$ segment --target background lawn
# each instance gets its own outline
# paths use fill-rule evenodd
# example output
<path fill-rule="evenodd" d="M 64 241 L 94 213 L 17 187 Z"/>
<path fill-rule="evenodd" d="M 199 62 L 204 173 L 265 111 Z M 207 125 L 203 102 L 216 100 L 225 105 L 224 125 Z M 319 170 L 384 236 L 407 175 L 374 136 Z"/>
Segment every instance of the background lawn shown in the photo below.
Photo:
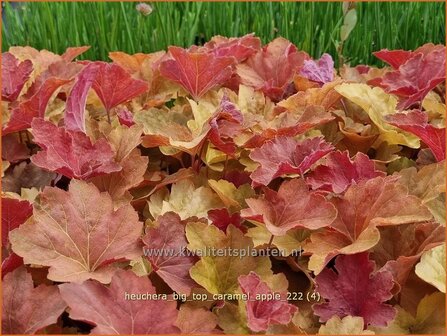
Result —
<path fill-rule="evenodd" d="M 278 36 L 283 36 L 314 57 L 318 57 L 325 52 L 337 56 L 336 45 L 340 38 L 340 28 L 343 23 L 342 3 L 240 2 L 189 2 L 150 3 L 153 9 L 151 14 L 144 16 L 134 8 L 138 2 L 108 3 L 81 3 L 63 2 L 57 3 L 43 2 L 17 4 L 3 3 L 2 51 L 6 51 L 11 45 L 28 45 L 61 53 L 69 46 L 88 45 L 93 47 L 80 58 L 95 60 L 107 60 L 108 51 L 120 50 L 128 53 L 143 52 L 147 53 L 163 49 L 170 45 L 187 47 L 193 44 L 200 44 L 218 34 L 226 36 L 240 36 L 254 31 L 265 43 Z M 445 2 L 405 3 L 357 3 L 357 24 L 344 46 L 343 55 L 353 65 L 360 63 L 380 64 L 371 53 L 382 48 L 397 49 L 413 49 L 428 42 L 445 44 Z"/>

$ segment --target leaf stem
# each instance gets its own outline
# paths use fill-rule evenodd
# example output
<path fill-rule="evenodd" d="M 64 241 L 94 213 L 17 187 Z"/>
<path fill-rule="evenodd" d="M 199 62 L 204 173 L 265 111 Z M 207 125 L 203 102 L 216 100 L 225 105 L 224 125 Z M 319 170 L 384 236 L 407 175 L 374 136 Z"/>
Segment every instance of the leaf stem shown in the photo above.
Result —
<path fill-rule="evenodd" d="M 293 256 L 288 256 L 286 260 L 289 265 L 290 266 L 291 266 L 294 271 L 299 271 L 303 272 L 310 282 L 310 286 L 309 290 L 313 288 L 315 285 L 315 280 L 310 274 L 310 272 L 298 263 Z"/>

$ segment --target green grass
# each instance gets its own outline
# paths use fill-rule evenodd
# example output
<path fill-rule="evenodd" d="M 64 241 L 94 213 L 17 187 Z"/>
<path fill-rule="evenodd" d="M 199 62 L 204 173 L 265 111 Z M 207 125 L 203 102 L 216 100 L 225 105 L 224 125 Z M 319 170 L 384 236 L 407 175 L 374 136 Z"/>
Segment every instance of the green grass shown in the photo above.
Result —
<path fill-rule="evenodd" d="M 3 9 L 2 50 L 6 51 L 11 45 L 28 45 L 61 53 L 69 46 L 88 45 L 93 46 L 82 58 L 106 60 L 109 51 L 121 50 L 129 53 L 142 52 L 147 53 L 163 49 L 169 45 L 188 46 L 206 41 L 214 35 L 240 36 L 253 31 L 265 43 L 278 36 L 283 36 L 314 57 L 318 57 L 325 51 L 336 57 L 336 43 L 342 22 L 342 3 L 280 2 L 200 2 L 152 3 L 154 11 L 146 17 L 135 10 L 136 1 L 119 3 L 103 2 L 42 2 L 22 4 L 13 9 L 8 2 Z M 363 63 L 372 64 L 378 63 L 371 53 L 382 48 L 397 49 L 413 49 L 427 42 L 445 44 L 445 2 L 423 3 L 419 2 L 407 3 L 357 3 L 358 23 L 342 50 L 344 57 L 353 64 Z"/>

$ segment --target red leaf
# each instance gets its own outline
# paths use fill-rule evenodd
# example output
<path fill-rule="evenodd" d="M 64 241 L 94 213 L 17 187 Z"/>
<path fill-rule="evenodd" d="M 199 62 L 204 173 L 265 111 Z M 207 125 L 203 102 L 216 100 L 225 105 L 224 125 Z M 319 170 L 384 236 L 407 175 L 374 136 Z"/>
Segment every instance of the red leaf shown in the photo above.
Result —
<path fill-rule="evenodd" d="M 90 63 L 79 73 L 74 84 L 66 103 L 64 120 L 65 126 L 68 130 L 79 131 L 85 132 L 85 110 L 88 93 L 97 75 L 99 69 L 98 65 L 94 63 Z"/>
<path fill-rule="evenodd" d="M 399 50 L 393 50 L 383 49 L 372 54 L 376 56 L 376 57 L 385 62 L 389 64 L 395 69 L 397 69 L 403 64 L 410 58 L 414 55 L 411 51 Z"/>
<path fill-rule="evenodd" d="M 209 140 L 216 148 L 229 155 L 233 155 L 235 153 L 236 147 L 233 140 L 234 136 L 240 132 L 242 128 L 241 125 L 243 121 L 243 117 L 241 112 L 236 107 L 225 95 L 221 102 L 219 110 L 209 119 L 210 129 L 208 136 Z"/>
<path fill-rule="evenodd" d="M 254 36 L 254 34 L 248 34 L 244 36 L 239 38 L 228 38 L 220 36 L 215 36 L 203 46 L 208 49 L 210 54 L 211 53 L 217 57 L 232 56 L 236 58 L 238 63 L 243 61 L 261 49 L 261 42 L 259 38 Z"/>
<path fill-rule="evenodd" d="M 250 176 L 253 181 L 254 186 L 259 184 L 264 185 L 268 185 L 274 178 L 287 174 L 298 174 L 302 175 L 317 161 L 328 153 L 333 150 L 334 146 L 324 141 L 323 137 L 317 137 L 305 140 L 300 142 L 290 137 L 280 137 L 265 143 L 262 147 L 254 149 L 249 155 L 251 159 L 261 164 Z"/>
<path fill-rule="evenodd" d="M 2 280 L 5 276 L 5 275 L 13 271 L 23 265 L 23 258 L 14 253 L 11 253 L 10 255 L 5 258 L 2 262 Z"/>
<path fill-rule="evenodd" d="M 63 61 L 56 61 L 48 65 L 48 69 L 39 75 L 26 93 L 21 99 L 10 106 L 12 110 L 10 118 L 8 122 L 3 129 L 3 134 L 24 130 L 30 127 L 32 119 L 36 117 L 44 118 L 46 109 L 49 102 L 50 98 L 54 96 L 54 92 L 71 81 L 76 74 L 83 66 L 73 63 L 67 63 Z"/>
<path fill-rule="evenodd" d="M 394 318 L 396 311 L 393 306 L 383 303 L 392 298 L 391 289 L 393 286 L 393 279 L 391 273 L 387 271 L 382 271 L 373 273 L 375 263 L 368 258 L 367 252 L 351 255 L 341 255 L 336 259 L 335 264 L 336 273 L 331 269 L 324 269 L 316 278 L 316 289 L 327 302 L 313 305 L 314 313 L 320 317 L 320 322 L 325 322 L 335 315 L 340 317 L 351 316 L 359 316 L 364 318 L 365 327 L 369 325 L 376 326 L 386 326 L 388 322 Z"/>
<path fill-rule="evenodd" d="M 69 317 L 75 320 L 86 321 L 95 325 L 92 334 L 167 334 L 178 333 L 179 329 L 175 325 L 178 314 L 175 301 L 143 299 L 140 297 L 156 294 L 155 289 L 148 277 L 139 277 L 131 271 L 118 270 L 115 274 L 109 287 L 106 287 L 95 281 L 89 280 L 80 284 L 70 283 L 59 285 L 61 295 L 70 308 Z M 138 295 L 141 300 L 134 300 L 126 296 Z"/>
<path fill-rule="evenodd" d="M 445 148 L 446 141 L 445 128 L 437 128 L 428 123 L 428 118 L 427 114 L 419 110 L 414 110 L 404 113 L 398 113 L 386 116 L 386 120 L 392 125 L 411 133 L 417 136 L 430 148 L 438 162 L 444 160 L 446 156 L 446 146 Z"/>
<path fill-rule="evenodd" d="M 236 188 L 238 188 L 242 185 L 251 183 L 251 179 L 249 175 L 249 173 L 242 171 L 234 169 L 235 170 L 230 170 L 224 171 L 223 179 L 228 181 L 234 184 Z"/>
<path fill-rule="evenodd" d="M 135 125 L 134 119 L 133 118 L 133 114 L 126 108 L 120 108 L 117 112 L 117 116 L 119 121 L 121 125 L 124 125 L 130 127 L 134 125 Z"/>
<path fill-rule="evenodd" d="M 146 246 L 145 251 L 152 254 L 145 253 L 151 263 L 154 270 L 174 291 L 190 295 L 191 289 L 195 287 L 195 283 L 191 278 L 189 274 L 189 270 L 194 264 L 196 260 L 193 256 L 188 256 L 181 254 L 186 250 L 187 242 L 185 234 L 185 227 L 178 215 L 172 212 L 169 212 L 157 218 L 158 227 L 154 228 L 150 228 L 142 239 Z"/>
<path fill-rule="evenodd" d="M 444 46 L 442 45 L 435 45 L 431 43 L 427 43 L 414 51 L 394 50 L 383 49 L 379 51 L 373 53 L 376 57 L 385 62 L 389 64 L 395 69 L 397 69 L 403 64 L 418 53 L 422 53 L 425 55 L 430 52 L 436 50 L 443 50 Z"/>
<path fill-rule="evenodd" d="M 30 157 L 29 150 L 25 144 L 19 142 L 16 136 L 12 134 L 9 134 L 2 137 L 1 148 L 2 146 L 2 158 L 7 161 L 12 162 L 16 162 L 28 159 Z"/>
<path fill-rule="evenodd" d="M 32 123 L 32 131 L 35 141 L 43 150 L 31 157 L 31 161 L 37 166 L 47 169 L 51 171 L 55 171 L 70 178 L 87 179 L 99 175 L 114 172 L 121 170 L 121 166 L 113 160 L 115 155 L 110 144 L 104 139 L 100 139 L 93 144 L 88 136 L 81 132 L 67 131 L 41 119 L 35 119 Z"/>
<path fill-rule="evenodd" d="M 61 296 L 57 287 L 41 285 L 35 288 L 33 287 L 33 283 L 31 275 L 27 273 L 25 268 L 21 267 L 6 275 L 3 282 L 3 298 L 2 321 L 2 334 L 34 334 L 41 329 L 56 322 L 58 318 L 67 307 Z"/>
<path fill-rule="evenodd" d="M 226 233 L 227 228 L 230 224 L 235 226 L 243 232 L 246 233 L 246 228 L 242 224 L 242 219 L 239 213 L 237 212 L 231 215 L 225 207 L 221 209 L 213 209 L 208 211 L 208 218 L 211 220 L 212 224 L 219 228 L 222 231 Z"/>
<path fill-rule="evenodd" d="M 301 178 L 283 182 L 277 192 L 267 188 L 264 191 L 264 197 L 257 199 L 252 198 L 245 200 L 249 208 L 242 210 L 241 216 L 246 219 L 255 221 L 265 223 L 267 229 L 274 235 L 280 236 L 285 235 L 288 230 L 298 227 L 313 230 L 328 226 L 336 219 L 337 212 L 334 206 L 321 195 L 314 192 L 309 191 L 305 183 Z"/>
<path fill-rule="evenodd" d="M 201 52 L 193 52 L 177 47 L 169 47 L 169 55 L 172 57 L 161 62 L 159 67 L 161 75 L 180 84 L 184 88 L 196 99 L 198 99 L 211 89 L 222 84 L 232 76 L 235 59 L 232 57 L 217 57 L 212 54 Z"/>
<path fill-rule="evenodd" d="M 301 76 L 310 80 L 318 83 L 322 85 L 323 84 L 333 81 L 334 77 L 334 62 L 331 56 L 325 53 L 321 57 L 318 61 L 310 60 L 304 60 L 304 64 L 300 72 L 300 76 Z"/>
<path fill-rule="evenodd" d="M 343 152 L 337 151 L 328 154 L 325 164 L 319 166 L 309 174 L 306 180 L 309 185 L 314 189 L 324 190 L 329 192 L 340 193 L 344 192 L 351 184 L 364 180 L 370 179 L 378 176 L 382 176 L 386 175 L 382 172 L 375 170 L 373 161 L 368 158 L 365 154 L 359 152 L 355 155 L 354 160 L 350 159 L 348 151 Z"/>
<path fill-rule="evenodd" d="M 118 65 L 113 63 L 95 62 L 94 64 L 98 67 L 97 74 L 93 84 L 93 88 L 104 105 L 107 111 L 109 111 L 114 107 L 131 99 L 147 91 L 149 88 L 146 82 L 132 78 L 131 75 Z"/>
<path fill-rule="evenodd" d="M 417 103 L 420 103 L 427 94 L 434 88 L 445 80 L 445 47 L 442 48 L 435 48 L 431 51 L 425 54 L 421 52 L 416 53 L 397 69 L 387 73 L 382 77 L 371 79 L 368 84 L 381 87 L 390 93 L 395 94 L 401 98 L 397 107 L 401 110 L 406 109 Z"/>
<path fill-rule="evenodd" d="M 54 77 L 49 77 L 40 85 L 38 89 L 32 90 L 36 92 L 32 96 L 20 103 L 17 107 L 12 110 L 11 116 L 8 122 L 4 127 L 2 131 L 3 135 L 14 132 L 23 130 L 30 128 L 33 118 L 44 118 L 46 108 L 50 99 L 55 91 L 60 87 L 71 81 L 68 79 L 62 79 Z"/>
<path fill-rule="evenodd" d="M 20 62 L 15 56 L 8 52 L 2 54 L 1 66 L 2 86 L 2 98 L 7 101 L 12 102 L 16 100 L 20 93 L 24 85 L 29 78 L 33 70 L 33 65 L 31 61 L 27 60 Z"/>
<path fill-rule="evenodd" d="M 291 84 L 294 76 L 299 71 L 305 60 L 310 58 L 307 53 L 300 51 L 289 41 L 281 37 L 274 40 L 265 46 L 259 52 L 252 56 L 243 64 L 237 65 L 237 73 L 241 78 L 241 82 L 245 85 L 251 86 L 262 91 L 275 102 L 282 100 L 285 96 L 287 92 L 289 84 Z"/>
<path fill-rule="evenodd" d="M 33 212 L 32 205 L 28 201 L 24 200 L 22 201 L 17 199 L 9 198 L 3 198 L 3 196 L 1 200 L 2 220 L 2 244 L 5 248 L 9 241 L 9 232 L 14 229 L 18 227 L 22 224 L 31 216 Z"/>
<path fill-rule="evenodd" d="M 291 304 L 287 303 L 286 293 L 273 293 L 272 289 L 264 282 L 260 278 L 255 272 L 251 272 L 247 275 L 243 275 L 239 276 L 238 281 L 243 293 L 249 295 L 250 297 L 246 304 L 247 318 L 248 327 L 255 332 L 259 332 L 267 330 L 270 325 L 275 324 L 288 324 L 291 320 L 298 308 Z M 273 294 L 279 295 L 281 299 L 275 298 L 264 300 L 256 299 L 256 295 L 269 295 L 273 296 Z"/>

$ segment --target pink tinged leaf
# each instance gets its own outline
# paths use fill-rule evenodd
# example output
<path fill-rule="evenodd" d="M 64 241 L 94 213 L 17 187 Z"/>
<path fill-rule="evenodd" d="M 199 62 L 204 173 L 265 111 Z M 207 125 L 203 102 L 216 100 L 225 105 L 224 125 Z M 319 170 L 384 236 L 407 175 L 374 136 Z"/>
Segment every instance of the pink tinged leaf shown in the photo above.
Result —
<path fill-rule="evenodd" d="M 316 278 L 316 289 L 326 301 L 325 303 L 317 304 L 313 306 L 314 313 L 320 317 L 320 322 L 325 322 L 335 315 L 341 318 L 349 315 L 363 317 L 365 326 L 385 326 L 394 318 L 396 311 L 392 306 L 384 303 L 392 298 L 391 290 L 393 286 L 393 279 L 392 274 L 388 271 L 381 271 L 373 273 L 375 265 L 374 261 L 370 261 L 367 252 L 350 255 L 341 255 L 336 259 L 335 264 L 336 273 L 331 269 L 324 269 Z"/>
<path fill-rule="evenodd" d="M 430 149 L 438 162 L 444 160 L 446 156 L 446 139 L 445 128 L 438 128 L 428 123 L 428 118 L 427 114 L 419 110 L 413 110 L 405 113 L 397 113 L 392 115 L 386 116 L 386 120 L 392 125 L 411 133 L 419 137 Z"/>
<path fill-rule="evenodd" d="M 180 84 L 184 88 L 192 95 L 194 99 L 198 99 L 211 89 L 226 82 L 232 76 L 235 59 L 232 57 L 217 57 L 212 54 L 201 52 L 191 52 L 178 47 L 169 47 L 169 53 L 172 58 L 161 62 L 159 68 L 161 75 Z"/>
<path fill-rule="evenodd" d="M 98 64 L 90 63 L 79 73 L 74 84 L 66 103 L 64 122 L 67 130 L 86 132 L 85 125 L 85 110 L 88 93 L 97 75 L 99 68 Z"/>
<path fill-rule="evenodd" d="M 44 118 L 46 109 L 49 101 L 55 91 L 63 85 L 71 81 L 70 79 L 62 79 L 54 77 L 49 77 L 41 84 L 32 96 L 22 102 L 12 110 L 10 119 L 3 129 L 2 134 L 4 135 L 10 133 L 27 129 L 31 127 L 31 123 L 34 118 Z"/>
<path fill-rule="evenodd" d="M 153 295 L 157 292 L 148 277 L 139 277 L 131 271 L 118 270 L 115 274 L 109 288 L 95 281 L 89 280 L 80 284 L 70 283 L 59 285 L 60 291 L 63 298 L 67 303 L 70 309 L 69 315 L 71 319 L 84 321 L 96 325 L 91 334 L 174 334 L 180 331 L 175 325 L 178 315 L 175 301 L 146 299 L 134 300 L 130 299 L 130 295 Z"/>
<path fill-rule="evenodd" d="M 88 136 L 81 132 L 71 131 L 67 131 L 63 128 L 59 128 L 50 122 L 39 119 L 35 119 L 32 123 L 32 131 L 35 143 L 39 145 L 43 150 L 31 157 L 31 161 L 37 166 L 51 171 L 55 171 L 70 178 L 84 179 L 121 170 L 121 166 L 114 161 L 115 154 L 110 144 L 104 139 L 99 139 L 93 144 Z"/>
<path fill-rule="evenodd" d="M 196 285 L 189 275 L 189 270 L 194 264 L 197 259 L 192 256 L 183 255 L 186 250 L 187 242 L 185 232 L 185 227 L 178 215 L 172 212 L 168 212 L 162 216 L 157 217 L 158 227 L 149 229 L 143 238 L 143 242 L 146 246 L 145 251 L 153 254 L 146 253 L 149 260 L 155 272 L 176 292 L 181 293 L 190 294 L 191 290 Z"/>
<path fill-rule="evenodd" d="M 265 187 L 264 196 L 258 199 L 252 198 L 246 200 L 247 204 L 250 208 L 242 210 L 241 215 L 245 219 L 257 221 L 265 224 L 267 229 L 274 235 L 280 236 L 285 235 L 288 230 L 298 227 L 314 230 L 329 226 L 336 218 L 337 212 L 334 206 L 326 200 L 324 196 L 308 190 L 308 187 L 302 179 L 295 179 L 283 182 L 277 192 Z"/>
<path fill-rule="evenodd" d="M 2 159 L 14 163 L 20 161 L 27 160 L 30 156 L 30 152 L 25 144 L 19 142 L 17 137 L 13 134 L 9 134 L 2 137 L 1 145 L 2 151 Z"/>
<path fill-rule="evenodd" d="M 369 81 L 368 84 L 382 87 L 386 91 L 400 97 L 398 109 L 403 110 L 421 102 L 427 94 L 439 84 L 445 81 L 445 47 L 441 48 L 435 48 L 431 51 L 425 54 L 421 52 L 417 52 L 396 70 L 386 73 L 383 77 L 375 78 Z"/>
<path fill-rule="evenodd" d="M 62 59 L 66 62 L 70 62 L 74 60 L 77 57 L 85 52 L 90 49 L 90 46 L 82 46 L 80 47 L 70 47 L 66 49 L 65 53 L 61 55 Z"/>
<path fill-rule="evenodd" d="M 118 109 L 117 114 L 118 119 L 121 125 L 124 125 L 130 127 L 134 125 L 135 125 L 134 118 L 133 120 L 133 115 L 128 109 L 123 107 Z"/>
<path fill-rule="evenodd" d="M 254 87 L 256 89 L 262 90 L 264 94 L 271 98 L 275 102 L 279 101 L 289 94 L 288 90 L 295 74 L 298 73 L 304 62 L 309 56 L 304 52 L 298 51 L 295 45 L 283 38 L 276 38 L 258 52 L 252 56 L 244 63 L 237 66 L 237 74 L 240 76 L 242 84 Z"/>
<path fill-rule="evenodd" d="M 318 61 L 310 60 L 304 60 L 304 64 L 299 74 L 303 77 L 320 84 L 324 84 L 333 81 L 334 77 L 334 62 L 331 56 L 325 53 L 321 57 Z"/>
<path fill-rule="evenodd" d="M 259 332 L 266 331 L 270 325 L 276 324 L 280 324 L 284 325 L 289 323 L 298 309 L 297 307 L 287 302 L 286 293 L 279 293 L 281 298 L 281 299 L 262 300 L 256 299 L 256 295 L 272 295 L 274 294 L 271 288 L 264 282 L 260 278 L 255 272 L 251 272 L 247 275 L 243 275 L 239 276 L 238 281 L 243 293 L 249 295 L 249 299 L 246 304 L 247 318 L 248 327 L 255 332 Z"/>
<path fill-rule="evenodd" d="M 246 228 L 242 224 L 242 219 L 239 213 L 230 214 L 226 208 L 216 209 L 209 210 L 207 214 L 209 219 L 211 220 L 212 224 L 219 228 L 221 231 L 225 232 L 230 224 L 235 226 L 243 232 L 246 233 Z"/>
<path fill-rule="evenodd" d="M 29 78 L 33 70 L 33 65 L 31 61 L 27 60 L 20 62 L 12 53 L 6 52 L 2 54 L 1 66 L 2 88 L 2 99 L 11 102 L 15 101 L 18 97 L 22 89 L 26 82 Z"/>
<path fill-rule="evenodd" d="M 274 178 L 287 174 L 298 174 L 303 175 L 314 163 L 334 149 L 332 145 L 324 141 L 323 137 L 316 137 L 302 141 L 298 141 L 291 137 L 280 137 L 270 141 L 266 142 L 262 147 L 254 149 L 249 155 L 251 159 L 261 164 L 250 176 L 253 181 L 253 185 L 268 185 Z"/>
<path fill-rule="evenodd" d="M 96 62 L 95 63 L 98 67 L 98 71 L 92 87 L 95 91 L 102 102 L 107 111 L 109 111 L 114 107 L 129 100 L 149 90 L 149 88 L 147 83 L 141 80 L 133 79 L 129 73 L 125 71 L 122 67 L 114 63 Z"/>
<path fill-rule="evenodd" d="M 267 140 L 271 140 L 277 137 L 291 137 L 302 134 L 316 126 L 324 124 L 334 119 L 334 117 L 321 106 L 308 106 L 298 118 L 291 113 L 287 112 L 284 112 L 277 116 L 279 123 L 273 127 L 266 128 L 260 134 L 256 134 L 252 137 L 244 144 L 244 148 L 256 148 L 262 146 Z"/>
<path fill-rule="evenodd" d="M 27 273 L 23 266 L 4 276 L 3 287 L 2 329 L 2 334 L 34 334 L 38 331 L 47 326 L 56 323 L 58 318 L 66 308 L 66 304 L 62 299 L 57 286 L 52 286 L 40 285 L 34 289 L 31 275 Z"/>
<path fill-rule="evenodd" d="M 13 252 L 24 258 L 24 263 L 49 267 L 48 279 L 61 282 L 81 282 L 88 279 L 95 279 L 104 283 L 109 283 L 118 266 L 112 262 L 119 260 L 132 260 L 141 255 L 140 237 L 142 226 L 138 219 L 138 215 L 129 203 L 115 209 L 114 204 L 109 194 L 98 190 L 93 184 L 77 180 L 71 180 L 68 191 L 53 187 L 46 187 L 40 195 L 40 204 L 34 204 L 33 218 L 9 233 Z"/>
<path fill-rule="evenodd" d="M 218 57 L 222 57 L 229 56 L 235 57 L 238 62 L 239 63 L 243 61 L 261 49 L 261 40 L 253 34 L 248 34 L 244 36 L 239 38 L 231 38 L 229 39 L 224 37 L 218 36 L 213 37 L 209 42 L 205 43 L 204 47 L 209 49 L 209 53 L 211 53 Z"/>
<path fill-rule="evenodd" d="M 350 158 L 348 151 L 343 152 L 338 151 L 329 153 L 325 159 L 326 163 L 317 167 L 317 168 L 310 173 L 306 179 L 307 183 L 314 189 L 337 193 L 342 193 L 352 184 L 363 180 L 367 180 L 379 176 L 384 176 L 385 173 L 375 170 L 374 162 L 368 158 L 369 157 L 362 153 L 357 153 L 352 161 Z"/>
<path fill-rule="evenodd" d="M 222 100 L 218 111 L 211 118 L 209 122 L 210 126 L 210 130 L 208 134 L 208 137 L 210 141 L 216 148 L 229 155 L 233 155 L 235 153 L 236 147 L 233 140 L 234 136 L 239 133 L 242 129 L 241 125 L 243 121 L 243 117 L 241 112 L 236 107 L 233 103 L 229 101 L 228 97 L 224 96 Z"/>
<path fill-rule="evenodd" d="M 18 227 L 25 222 L 28 218 L 32 216 L 33 211 L 32 206 L 28 201 L 24 200 L 22 201 L 17 199 L 9 198 L 3 198 L 3 196 L 1 200 L 2 220 L 2 244 L 5 248 L 9 241 L 9 232 Z"/>

